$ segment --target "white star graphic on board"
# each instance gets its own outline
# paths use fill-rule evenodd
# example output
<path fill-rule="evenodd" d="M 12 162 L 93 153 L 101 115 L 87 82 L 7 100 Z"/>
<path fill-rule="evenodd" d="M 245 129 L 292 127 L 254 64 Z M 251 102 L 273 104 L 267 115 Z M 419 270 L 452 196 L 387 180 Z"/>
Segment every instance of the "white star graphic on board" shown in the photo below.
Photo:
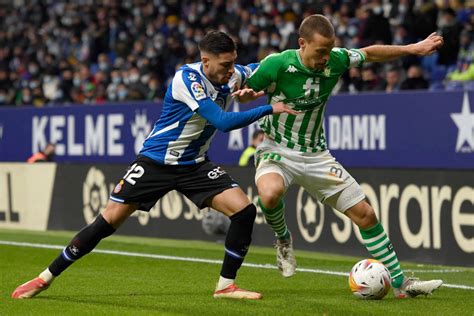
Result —
<path fill-rule="evenodd" d="M 463 99 L 462 109 L 461 113 L 451 113 L 451 117 L 455 123 L 458 128 L 458 135 L 456 145 L 456 152 L 474 152 L 474 113 L 471 113 L 470 108 L 469 98 L 467 93 L 465 91 Z M 466 142 L 468 146 L 463 146 Z"/>
<path fill-rule="evenodd" d="M 316 224 L 317 220 L 316 219 L 316 205 L 312 199 L 308 197 L 307 201 L 303 207 L 303 210 L 305 214 L 306 218 L 306 224 L 310 224 L 312 223 Z"/>

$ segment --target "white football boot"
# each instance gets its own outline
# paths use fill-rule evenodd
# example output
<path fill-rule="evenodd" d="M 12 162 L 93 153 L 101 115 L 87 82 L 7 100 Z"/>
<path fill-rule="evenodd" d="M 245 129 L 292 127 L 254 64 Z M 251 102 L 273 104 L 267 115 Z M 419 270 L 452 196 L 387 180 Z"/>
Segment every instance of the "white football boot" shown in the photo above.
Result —
<path fill-rule="evenodd" d="M 290 234 L 290 239 L 286 240 L 282 240 L 278 239 L 275 243 L 275 247 L 277 251 L 277 264 L 278 268 L 282 273 L 283 277 L 290 277 L 294 275 L 297 266 L 295 257 L 294 252 L 292 238 Z"/>
<path fill-rule="evenodd" d="M 417 278 L 413 277 L 405 277 L 403 282 L 400 288 L 393 288 L 394 294 L 396 298 L 408 298 L 415 297 L 419 295 L 430 295 L 443 284 L 443 280 L 438 280 L 422 281 Z"/>

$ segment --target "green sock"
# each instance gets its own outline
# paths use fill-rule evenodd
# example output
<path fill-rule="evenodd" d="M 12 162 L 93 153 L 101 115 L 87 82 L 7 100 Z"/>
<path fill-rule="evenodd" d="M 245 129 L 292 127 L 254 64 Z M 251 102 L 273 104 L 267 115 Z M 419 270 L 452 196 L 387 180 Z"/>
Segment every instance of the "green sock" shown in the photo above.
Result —
<path fill-rule="evenodd" d="M 402 285 L 404 277 L 403 271 L 402 271 L 396 254 L 391 243 L 386 234 L 383 227 L 379 222 L 374 226 L 367 229 L 360 229 L 360 232 L 364 241 L 364 245 L 369 252 L 375 259 L 381 261 L 386 266 L 390 273 L 392 281 L 392 287 L 398 288 Z"/>
<path fill-rule="evenodd" d="M 265 207 L 262 202 L 260 198 L 258 198 L 258 203 L 264 215 L 267 222 L 272 228 L 279 239 L 290 239 L 290 233 L 286 224 L 284 213 L 285 209 L 285 205 L 283 201 L 284 200 L 280 200 L 278 204 L 275 208 L 271 209 Z"/>

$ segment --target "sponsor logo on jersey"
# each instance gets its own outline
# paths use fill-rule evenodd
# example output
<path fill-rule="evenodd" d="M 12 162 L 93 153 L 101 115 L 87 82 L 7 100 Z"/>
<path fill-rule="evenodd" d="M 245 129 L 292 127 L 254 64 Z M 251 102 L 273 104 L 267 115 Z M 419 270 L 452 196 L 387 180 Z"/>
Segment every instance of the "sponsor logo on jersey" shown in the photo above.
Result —
<path fill-rule="evenodd" d="M 331 69 L 330 67 L 326 67 L 324 70 L 324 75 L 325 77 L 329 77 L 331 74 Z"/>
<path fill-rule="evenodd" d="M 188 75 L 188 79 L 191 81 L 196 81 L 197 79 L 196 75 L 194 73 L 190 72 Z"/>
<path fill-rule="evenodd" d="M 451 117 L 458 129 L 458 132 L 455 151 L 457 152 L 466 153 L 470 153 L 474 152 L 474 113 L 470 111 L 470 106 L 469 97 L 466 91 L 463 98 L 462 109 L 460 113 L 451 113 Z"/>
<path fill-rule="evenodd" d="M 289 66 L 286 71 L 287 72 L 294 73 L 298 71 L 296 67 L 293 65 L 289 65 Z"/>
<path fill-rule="evenodd" d="M 177 157 L 181 156 L 180 155 L 180 154 L 179 152 L 172 149 L 169 151 L 170 155 Z"/>
<path fill-rule="evenodd" d="M 214 180 L 218 178 L 224 174 L 226 174 L 226 171 L 222 170 L 221 167 L 216 167 L 218 168 L 215 168 L 211 171 L 208 172 L 208 177 L 212 180 Z"/>
<path fill-rule="evenodd" d="M 206 96 L 204 89 L 198 82 L 193 82 L 191 85 L 191 89 L 196 100 L 200 100 L 205 98 Z"/>

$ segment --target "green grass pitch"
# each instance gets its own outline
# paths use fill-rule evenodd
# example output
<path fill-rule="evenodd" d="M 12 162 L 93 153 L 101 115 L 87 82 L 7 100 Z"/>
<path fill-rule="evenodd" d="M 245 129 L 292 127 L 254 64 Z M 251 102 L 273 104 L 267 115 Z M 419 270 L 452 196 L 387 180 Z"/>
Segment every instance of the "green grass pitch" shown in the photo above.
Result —
<path fill-rule="evenodd" d="M 209 262 L 180 261 L 172 258 L 166 259 L 127 256 L 107 253 L 92 253 L 78 261 L 57 279 L 48 290 L 29 300 L 14 300 L 9 297 L 16 286 L 38 275 L 59 253 L 58 249 L 38 248 L 1 244 L 2 241 L 10 241 L 64 246 L 74 234 L 73 232 L 32 232 L 2 229 L 0 233 L 0 315 L 238 315 L 467 315 L 474 315 L 474 268 L 462 268 L 402 263 L 402 267 L 407 270 L 414 270 L 419 278 L 442 278 L 448 285 L 464 285 L 465 289 L 442 287 L 430 297 L 418 297 L 414 299 L 396 300 L 391 292 L 381 301 L 365 301 L 356 299 L 350 292 L 346 276 L 300 271 L 292 278 L 284 279 L 276 269 L 244 266 L 239 272 L 237 284 L 243 288 L 263 292 L 263 300 L 257 301 L 215 300 L 212 295 L 220 270 L 220 264 Z M 219 261 L 223 258 L 223 244 L 214 243 L 117 236 L 112 236 L 101 243 L 97 249 L 136 253 L 207 259 Z M 354 263 L 362 258 L 331 255 L 296 250 L 296 254 L 300 268 L 342 272 L 348 272 Z M 246 263 L 274 265 L 275 257 L 273 248 L 251 247 Z"/>

